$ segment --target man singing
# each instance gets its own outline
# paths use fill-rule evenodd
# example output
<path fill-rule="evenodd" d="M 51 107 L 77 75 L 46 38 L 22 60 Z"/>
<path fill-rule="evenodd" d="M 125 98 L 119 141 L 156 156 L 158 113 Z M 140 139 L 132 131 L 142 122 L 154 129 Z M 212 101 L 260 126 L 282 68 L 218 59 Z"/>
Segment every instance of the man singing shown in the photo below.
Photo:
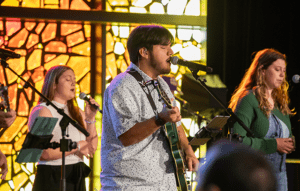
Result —
<path fill-rule="evenodd" d="M 195 170 L 199 162 L 189 144 L 186 136 L 180 122 L 181 118 L 180 111 L 175 105 L 174 97 L 171 92 L 167 84 L 159 75 L 170 73 L 170 58 L 173 53 L 171 46 L 174 40 L 172 34 L 166 29 L 160 26 L 154 25 L 147 26 L 139 26 L 132 31 L 128 39 L 127 46 L 129 52 L 131 63 L 127 71 L 116 76 L 109 86 L 106 90 L 104 95 L 102 140 L 101 157 L 101 183 L 103 191 L 110 190 L 128 190 L 132 191 L 151 190 L 156 190 L 177 191 L 176 170 L 174 166 L 174 161 L 168 140 L 162 127 L 167 122 L 176 124 L 181 147 L 185 155 L 188 170 Z M 171 108 L 166 107 L 162 98 L 164 95 L 172 104 Z M 140 76 L 141 80 L 140 82 L 136 76 Z"/>

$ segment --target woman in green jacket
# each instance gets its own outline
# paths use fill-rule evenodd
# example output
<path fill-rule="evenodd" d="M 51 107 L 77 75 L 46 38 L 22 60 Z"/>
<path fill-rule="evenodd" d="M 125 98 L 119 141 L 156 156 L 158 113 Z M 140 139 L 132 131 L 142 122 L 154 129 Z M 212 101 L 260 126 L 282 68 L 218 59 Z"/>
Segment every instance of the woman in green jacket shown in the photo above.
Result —
<path fill-rule="evenodd" d="M 242 81 L 239 86 L 235 91 L 230 101 L 229 107 L 233 110 L 238 117 L 244 122 L 246 126 L 250 128 L 254 134 L 254 138 L 247 136 L 247 132 L 237 123 L 234 124 L 234 133 L 238 133 L 243 139 L 243 143 L 263 152 L 274 168 L 277 176 L 278 184 L 278 190 L 282 191 L 287 190 L 287 181 L 285 161 L 286 155 L 294 151 L 294 142 L 292 138 L 291 125 L 289 115 L 293 114 L 288 106 L 289 102 L 288 91 L 288 84 L 286 80 L 286 59 L 285 55 L 273 49 L 265 49 L 256 53 L 251 65 L 245 74 Z"/>

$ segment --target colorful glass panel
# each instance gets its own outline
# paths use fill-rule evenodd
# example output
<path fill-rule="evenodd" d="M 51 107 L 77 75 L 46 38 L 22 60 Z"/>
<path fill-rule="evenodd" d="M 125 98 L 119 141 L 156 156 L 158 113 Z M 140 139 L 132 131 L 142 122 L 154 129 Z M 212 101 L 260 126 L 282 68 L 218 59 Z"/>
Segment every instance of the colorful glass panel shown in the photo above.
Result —
<path fill-rule="evenodd" d="M 39 42 L 39 36 L 36 34 L 30 34 L 30 35 L 27 42 L 26 47 L 26 49 L 28 49 L 35 45 Z"/>
<path fill-rule="evenodd" d="M 28 70 L 32 70 L 40 66 L 42 61 L 42 52 L 44 52 L 40 49 L 35 49 L 30 55 L 27 61 L 27 68 Z"/>
<path fill-rule="evenodd" d="M 36 26 L 36 23 L 34 22 L 25 22 L 25 28 L 30 31 Z"/>
<path fill-rule="evenodd" d="M 43 29 L 46 24 L 43 22 L 39 23 L 38 24 L 38 25 L 35 30 L 37 34 L 41 34 L 40 33 Z"/>
<path fill-rule="evenodd" d="M 45 47 L 45 51 L 48 52 L 53 52 L 66 53 L 67 51 L 67 47 L 65 43 L 60 41 L 52 41 L 48 43 Z"/>
<path fill-rule="evenodd" d="M 9 48 L 19 48 L 24 44 L 26 39 L 27 39 L 29 32 L 24 28 L 20 31 L 19 31 L 17 35 L 16 35 L 7 42 L 9 42 L 8 45 Z"/>
<path fill-rule="evenodd" d="M 21 21 L 20 23 L 19 19 L 16 19 L 12 20 L 7 20 L 9 21 L 5 22 L 6 30 L 6 35 L 9 36 L 13 35 L 15 32 L 20 30 L 21 26 Z"/>
<path fill-rule="evenodd" d="M 83 31 L 79 31 L 79 32 L 74 33 L 67 36 L 66 41 L 67 39 L 67 46 L 70 47 L 71 47 L 80 43 L 84 41 L 85 40 L 84 37 L 84 33 Z"/>
<path fill-rule="evenodd" d="M 46 27 L 42 34 L 42 42 L 47 42 L 55 38 L 56 36 L 56 32 L 57 24 L 55 23 L 48 23 Z"/>
<path fill-rule="evenodd" d="M 49 62 L 44 65 L 44 67 L 47 71 L 48 70 L 53 66 L 58 65 L 66 65 L 66 64 L 68 61 L 70 56 L 68 55 L 59 55 L 59 56 Z"/>
<path fill-rule="evenodd" d="M 62 24 L 61 25 L 61 36 L 65 36 L 81 29 L 82 27 L 82 25 L 80 24 L 64 23 Z"/>
<path fill-rule="evenodd" d="M 3 29 L 3 23 L 1 17 L 0 19 L 0 31 L 4 30 Z"/>
<path fill-rule="evenodd" d="M 85 1 L 81 0 L 72 0 L 71 4 L 70 9 L 75 10 L 89 10 L 91 9 L 87 3 Z"/>

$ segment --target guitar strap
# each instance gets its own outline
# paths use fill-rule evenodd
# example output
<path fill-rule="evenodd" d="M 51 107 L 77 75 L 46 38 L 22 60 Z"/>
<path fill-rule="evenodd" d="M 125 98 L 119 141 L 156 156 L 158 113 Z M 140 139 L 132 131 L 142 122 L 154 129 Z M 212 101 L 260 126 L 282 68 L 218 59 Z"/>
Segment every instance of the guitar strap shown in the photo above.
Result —
<path fill-rule="evenodd" d="M 151 93 L 147 85 L 149 84 L 147 80 L 147 82 L 145 82 L 142 76 L 135 70 L 133 69 L 125 71 L 127 72 L 127 73 L 132 75 L 138 82 L 145 93 L 146 94 L 149 101 L 153 110 L 155 115 L 159 114 L 158 113 L 158 111 L 156 107 L 153 99 L 151 95 Z M 165 94 L 164 95 L 160 95 L 159 90 L 158 92 L 159 96 L 165 96 L 165 97 L 171 104 L 170 100 L 167 95 L 164 91 L 163 89 L 160 89 L 161 94 Z M 161 87 L 157 79 L 156 83 L 157 81 L 157 86 L 154 81 L 155 80 L 151 80 L 150 84 L 151 83 L 153 83 L 154 87 L 159 86 Z M 175 172 L 177 186 L 179 186 L 178 178 L 178 174 L 176 173 Z M 167 138 L 165 130 L 160 132 L 165 135 L 166 139 Z M 174 164 L 174 168 L 176 169 L 175 162 Z M 169 141 L 168 144 L 170 144 Z M 157 88 L 156 89 L 157 91 Z"/>
<path fill-rule="evenodd" d="M 155 104 L 153 99 L 151 95 L 151 93 L 148 87 L 146 82 L 145 82 L 143 78 L 136 70 L 133 69 L 125 71 L 127 72 L 127 73 L 132 75 L 138 82 L 145 93 L 149 101 L 155 115 L 159 114 L 158 113 L 158 111 Z M 152 81 L 152 82 L 154 86 L 154 81 Z"/>

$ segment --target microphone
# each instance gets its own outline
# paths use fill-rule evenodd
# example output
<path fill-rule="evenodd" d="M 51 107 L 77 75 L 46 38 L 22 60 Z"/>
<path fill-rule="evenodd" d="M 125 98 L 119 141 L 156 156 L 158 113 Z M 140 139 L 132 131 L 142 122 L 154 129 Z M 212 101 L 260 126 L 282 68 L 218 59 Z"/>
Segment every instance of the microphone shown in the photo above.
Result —
<path fill-rule="evenodd" d="M 14 58 L 20 58 L 21 56 L 21 55 L 9 50 L 3 49 L 0 48 L 0 58 L 4 58 L 2 57 L 7 58 L 5 57 Z"/>
<path fill-rule="evenodd" d="M 295 83 L 299 83 L 300 79 L 299 80 L 300 76 L 296 74 L 292 77 L 292 81 Z"/>
<path fill-rule="evenodd" d="M 197 69 L 202 71 L 206 71 L 206 72 L 210 73 L 214 70 L 210 67 L 208 67 L 203 65 L 188 61 L 180 59 L 176 56 L 172 57 L 171 56 L 171 60 L 172 64 L 176 65 L 180 65 L 185 66 L 191 69 Z"/>
<path fill-rule="evenodd" d="M 102 111 L 97 105 L 93 104 L 92 105 L 89 99 L 85 93 L 83 92 L 81 92 L 79 96 L 79 98 L 84 100 L 88 102 L 90 105 L 96 109 L 101 113 L 102 113 Z"/>

